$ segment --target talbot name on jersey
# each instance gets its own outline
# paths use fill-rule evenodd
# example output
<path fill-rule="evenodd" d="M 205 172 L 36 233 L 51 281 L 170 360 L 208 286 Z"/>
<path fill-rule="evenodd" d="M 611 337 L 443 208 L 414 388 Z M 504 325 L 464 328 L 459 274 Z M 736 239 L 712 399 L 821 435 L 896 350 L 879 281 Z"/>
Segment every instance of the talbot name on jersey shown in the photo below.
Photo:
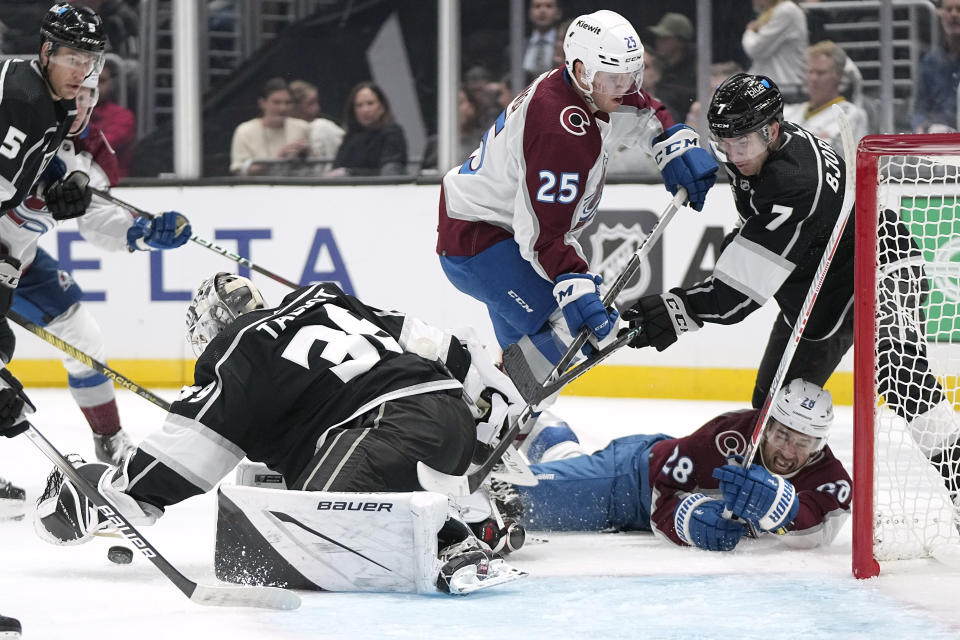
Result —
<path fill-rule="evenodd" d="M 320 501 L 317 508 L 319 510 L 346 511 L 356 511 L 377 512 L 384 511 L 391 512 L 394 503 L 339 501 Z"/>
<path fill-rule="evenodd" d="M 600 28 L 596 26 L 589 24 L 582 20 L 577 20 L 576 26 L 584 29 L 596 34 L 600 34 Z"/>

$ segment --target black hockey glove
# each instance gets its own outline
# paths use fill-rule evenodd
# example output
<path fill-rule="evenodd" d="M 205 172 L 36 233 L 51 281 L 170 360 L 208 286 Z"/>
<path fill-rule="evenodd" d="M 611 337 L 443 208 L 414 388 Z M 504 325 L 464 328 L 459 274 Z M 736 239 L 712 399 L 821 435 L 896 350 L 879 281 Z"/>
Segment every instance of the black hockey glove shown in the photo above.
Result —
<path fill-rule="evenodd" d="M 8 256 L 4 256 L 0 258 L 0 316 L 5 316 L 12 304 L 14 292 L 19 283 L 21 263 L 18 259 Z"/>
<path fill-rule="evenodd" d="M 89 187 L 89 178 L 87 174 L 81 171 L 73 171 L 64 179 L 49 185 L 43 193 L 47 208 L 56 220 L 64 220 L 78 217 L 84 214 L 91 203 L 92 193 Z"/>
<path fill-rule="evenodd" d="M 13 437 L 23 432 L 27 429 L 26 415 L 35 411 L 35 407 L 23 391 L 23 387 L 19 380 L 10 373 L 6 368 L 1 368 L 0 373 L 0 435 L 7 437 Z"/>
<path fill-rule="evenodd" d="M 699 329 L 704 324 L 687 305 L 685 290 L 679 288 L 675 288 L 666 293 L 645 296 L 622 314 L 623 319 L 629 322 L 630 330 L 639 327 L 641 331 L 628 345 L 634 348 L 641 348 L 653 345 L 658 351 L 662 351 L 674 343 L 680 334 Z"/>

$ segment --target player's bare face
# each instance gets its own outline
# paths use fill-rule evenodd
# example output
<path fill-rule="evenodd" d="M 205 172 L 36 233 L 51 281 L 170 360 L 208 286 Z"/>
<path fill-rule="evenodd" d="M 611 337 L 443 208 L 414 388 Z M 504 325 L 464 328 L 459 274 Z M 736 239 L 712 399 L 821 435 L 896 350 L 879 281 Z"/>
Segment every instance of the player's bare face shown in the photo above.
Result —
<path fill-rule="evenodd" d="M 817 439 L 789 428 L 775 420 L 771 419 L 764 436 L 763 449 L 763 464 L 770 472 L 780 475 L 790 474 L 801 468 L 815 451 L 817 446 Z"/>
<path fill-rule="evenodd" d="M 354 100 L 354 109 L 355 115 L 359 124 L 364 127 L 368 127 L 373 126 L 381 120 L 385 112 L 384 108 L 377 96 L 370 88 L 364 88 L 356 93 Z"/>
<path fill-rule="evenodd" d="M 271 128 L 278 128 L 283 127 L 285 118 L 289 115 L 291 108 L 292 102 L 290 94 L 286 89 L 282 89 L 273 92 L 259 100 L 259 105 L 262 111 L 263 115 L 262 119 L 264 126 Z"/>
<path fill-rule="evenodd" d="M 76 97 L 81 88 L 81 84 L 88 75 L 99 69 L 102 63 L 102 57 L 97 55 L 63 46 L 53 47 L 47 45 L 47 76 L 55 98 L 72 99 Z"/>

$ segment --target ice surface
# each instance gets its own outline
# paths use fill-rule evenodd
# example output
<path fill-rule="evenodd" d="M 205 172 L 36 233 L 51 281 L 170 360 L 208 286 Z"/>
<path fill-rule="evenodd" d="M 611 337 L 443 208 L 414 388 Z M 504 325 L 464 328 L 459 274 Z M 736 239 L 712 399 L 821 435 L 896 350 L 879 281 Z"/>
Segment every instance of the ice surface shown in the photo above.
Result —
<path fill-rule="evenodd" d="M 82 546 L 54 547 L 35 537 L 29 517 L 21 522 L 0 522 L 0 612 L 21 619 L 25 638 L 74 640 L 87 637 L 176 638 L 214 640 L 313 638 L 427 638 L 445 640 L 505 638 L 726 638 L 741 636 L 772 638 L 960 638 L 960 616 L 955 603 L 960 587 L 960 573 L 930 559 L 886 564 L 877 580 L 857 581 L 850 574 L 850 524 L 827 550 L 793 550 L 780 547 L 775 539 L 745 540 L 734 553 L 722 554 L 674 547 L 645 533 L 543 535 L 547 542 L 530 543 L 510 559 L 532 577 L 465 597 L 376 594 L 304 593 L 301 609 L 289 612 L 204 607 L 191 603 L 139 554 L 130 565 L 112 565 L 105 556 L 116 538 L 98 538 Z M 571 424 L 589 448 L 602 447 L 611 437 L 638 432 L 687 433 L 717 413 L 741 406 L 731 403 L 561 397 L 554 410 Z M 158 524 L 142 532 L 172 563 L 195 581 L 214 583 L 212 567 L 215 509 L 213 493 L 171 507 Z M 30 390 L 39 410 L 33 422 L 61 451 L 93 456 L 88 427 L 66 390 Z M 0 439 L 0 474 L 25 488 L 31 501 L 38 497 L 51 464 L 26 438 Z M 162 412 L 135 395 L 121 391 L 118 398 L 125 427 L 136 441 L 161 424 Z M 851 409 L 839 406 L 830 445 L 851 469 Z"/>

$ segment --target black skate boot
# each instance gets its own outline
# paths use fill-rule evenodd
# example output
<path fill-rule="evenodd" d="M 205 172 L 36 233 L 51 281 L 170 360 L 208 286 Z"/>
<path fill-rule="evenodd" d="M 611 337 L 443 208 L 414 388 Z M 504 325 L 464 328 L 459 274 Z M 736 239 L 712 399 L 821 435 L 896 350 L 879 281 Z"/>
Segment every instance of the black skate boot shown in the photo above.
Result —
<path fill-rule="evenodd" d="M 15 520 L 20 520 L 24 517 L 25 509 L 25 490 L 0 477 L 0 520 L 10 519 Z"/>
<path fill-rule="evenodd" d="M 0 615 L 0 640 L 9 640 L 21 638 L 22 629 L 21 628 L 21 623 L 15 618 Z"/>

